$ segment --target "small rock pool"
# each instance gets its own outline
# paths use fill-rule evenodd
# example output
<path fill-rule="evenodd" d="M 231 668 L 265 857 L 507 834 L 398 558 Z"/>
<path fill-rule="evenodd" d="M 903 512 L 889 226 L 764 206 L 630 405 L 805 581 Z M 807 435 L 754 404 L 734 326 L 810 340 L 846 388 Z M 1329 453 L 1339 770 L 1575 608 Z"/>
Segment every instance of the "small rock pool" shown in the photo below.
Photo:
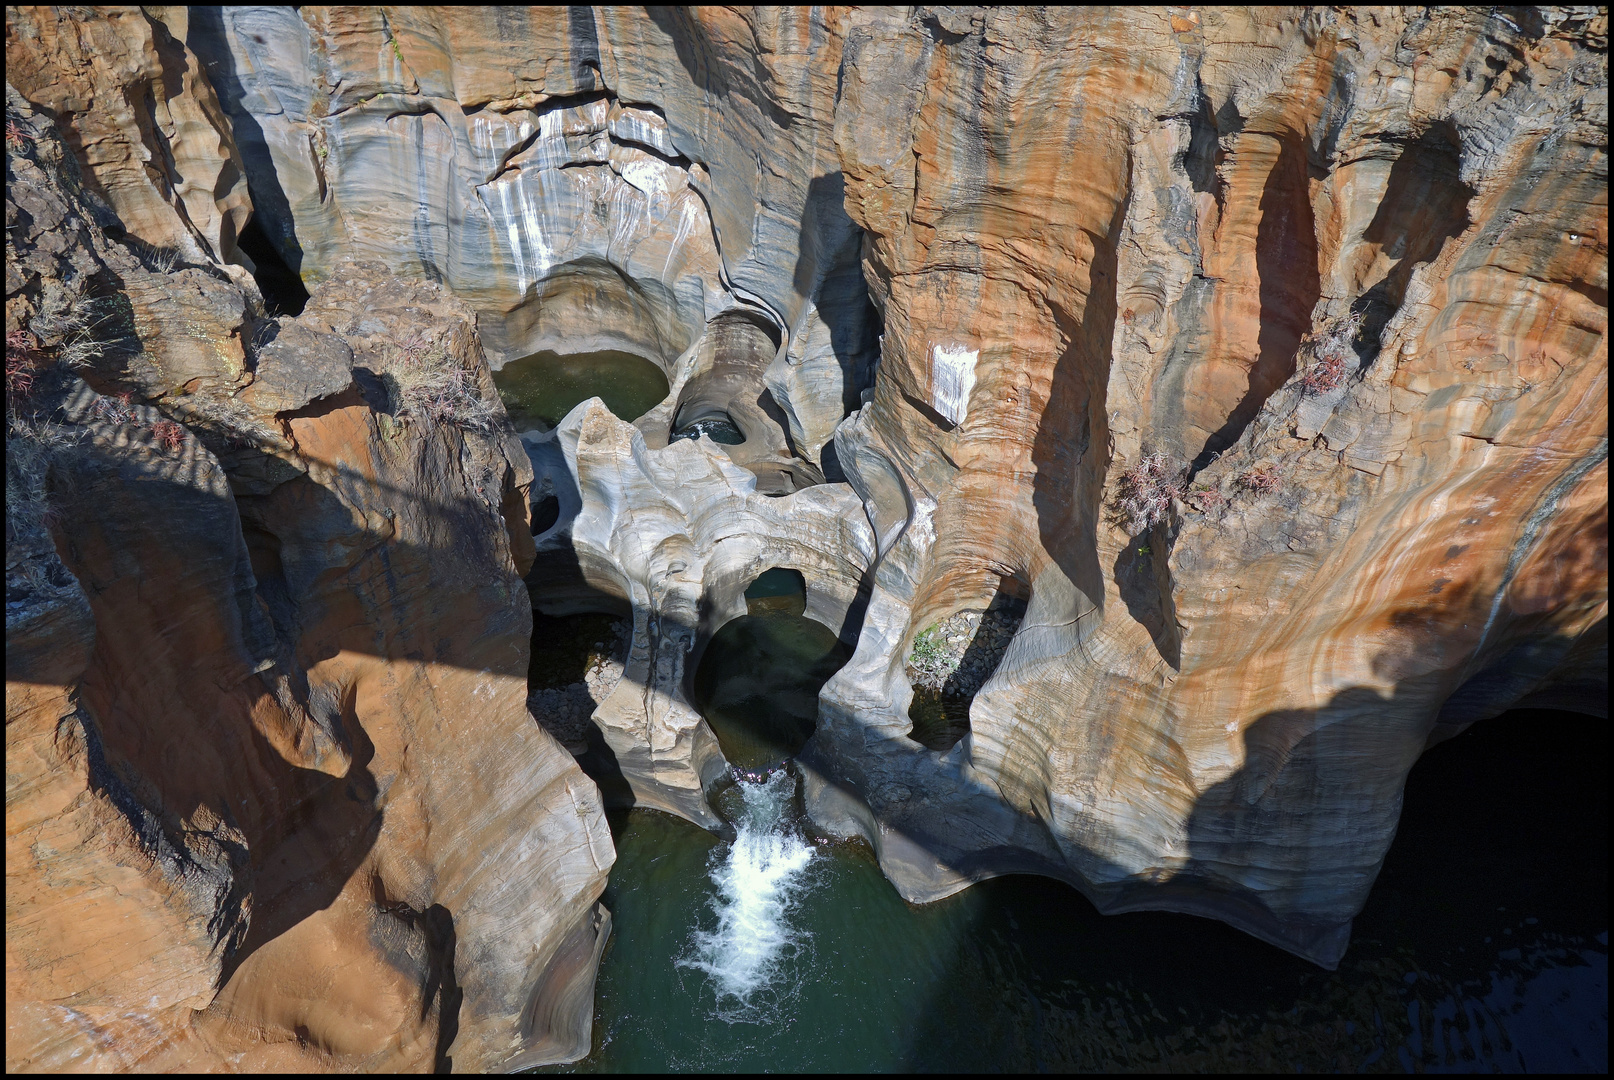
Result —
<path fill-rule="evenodd" d="M 569 354 L 541 351 L 509 362 L 493 374 L 495 384 L 517 431 L 553 429 L 577 404 L 597 395 L 616 416 L 631 423 L 660 403 L 669 394 L 669 382 L 659 366 L 650 360 L 627 352 L 609 350 Z"/>

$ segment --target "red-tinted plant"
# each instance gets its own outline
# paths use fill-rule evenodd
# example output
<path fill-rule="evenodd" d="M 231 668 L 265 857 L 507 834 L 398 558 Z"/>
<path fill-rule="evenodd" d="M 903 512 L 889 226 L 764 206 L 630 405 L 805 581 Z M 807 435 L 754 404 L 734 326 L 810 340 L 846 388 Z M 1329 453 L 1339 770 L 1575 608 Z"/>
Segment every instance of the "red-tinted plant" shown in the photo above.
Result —
<path fill-rule="evenodd" d="M 38 374 L 38 364 L 39 354 L 36 340 L 30 332 L 16 326 L 6 333 L 6 393 L 26 397 L 31 393 Z"/>
<path fill-rule="evenodd" d="M 1121 474 L 1113 506 L 1116 518 L 1135 534 L 1143 532 L 1166 517 L 1173 499 L 1182 497 L 1185 487 L 1185 470 L 1162 453 L 1147 454 Z"/>
<path fill-rule="evenodd" d="M 185 434 L 185 430 L 183 426 L 173 421 L 163 420 L 153 425 L 152 430 L 154 436 L 159 444 L 168 449 L 176 449 L 183 445 Z"/>
<path fill-rule="evenodd" d="M 1239 485 L 1258 494 L 1263 494 L 1278 490 L 1282 485 L 1282 477 L 1277 465 L 1270 463 L 1266 463 L 1243 473 L 1236 479 Z"/>
<path fill-rule="evenodd" d="M 6 139 L 8 146 L 14 146 L 20 149 L 32 144 L 35 140 L 13 119 L 8 117 L 6 125 Z"/>
<path fill-rule="evenodd" d="M 1203 513 L 1209 513 L 1221 508 L 1226 502 L 1226 497 L 1219 488 L 1212 487 L 1193 492 L 1188 496 L 1188 500 Z"/>
<path fill-rule="evenodd" d="M 1348 369 L 1348 360 L 1355 356 L 1353 343 L 1362 323 L 1362 314 L 1351 313 L 1316 335 L 1310 342 L 1313 361 L 1300 381 L 1303 391 L 1309 394 L 1326 394 L 1344 384 Z"/>

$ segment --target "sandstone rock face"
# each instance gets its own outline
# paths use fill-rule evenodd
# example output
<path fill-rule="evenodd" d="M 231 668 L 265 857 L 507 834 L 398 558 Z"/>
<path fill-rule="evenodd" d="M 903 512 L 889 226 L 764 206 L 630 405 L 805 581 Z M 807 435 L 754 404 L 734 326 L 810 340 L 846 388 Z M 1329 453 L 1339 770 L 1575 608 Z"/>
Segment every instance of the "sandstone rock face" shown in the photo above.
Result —
<path fill-rule="evenodd" d="M 712 824 L 701 787 L 722 757 L 687 697 L 693 667 L 756 573 L 780 565 L 804 572 L 810 611 L 857 649 L 825 691 L 804 763 L 809 811 L 823 826 L 866 838 L 906 897 L 933 900 L 993 874 L 1033 871 L 1069 880 L 1106 912 L 1158 907 L 1213 916 L 1326 966 L 1337 962 L 1394 832 L 1405 774 L 1425 747 L 1521 702 L 1603 709 L 1607 682 L 1607 27 L 1600 9 L 1502 11 L 797 9 L 771 12 L 309 8 L 96 14 L 81 28 L 27 8 L 8 11 L 8 54 L 21 95 L 62 115 L 72 154 L 42 136 L 7 167 L 81 163 L 85 195 L 39 181 L 7 195 L 31 247 L 8 263 L 8 315 L 30 319 L 33 356 L 69 347 L 65 318 L 89 273 L 122 302 L 124 350 L 100 358 L 59 426 L 87 432 L 57 524 L 19 526 L 7 573 L 27 576 L 14 634 L 27 671 L 8 701 L 8 803 L 33 832 L 8 848 L 8 974 L 17 1064 L 427 1066 L 509 1066 L 583 1052 L 577 1009 L 599 940 L 592 905 L 611 855 L 591 786 L 521 712 L 521 573 L 546 611 L 606 608 L 632 617 L 630 655 L 586 755 L 615 764 L 633 800 Z M 178 204 L 138 168 L 142 112 L 76 105 L 168 70 L 161 100 L 199 111 L 216 90 L 268 233 L 317 293 L 302 318 L 263 328 L 220 240 L 177 274 L 140 262 L 98 232 L 111 222 L 151 244 Z M 636 428 L 585 402 L 553 432 L 501 439 L 479 341 L 497 364 L 534 349 L 626 348 L 661 363 L 673 390 Z M 923 631 L 1006 596 L 1028 602 L 956 745 L 935 751 L 913 739 L 907 659 Z M 172 713 L 177 673 L 125 690 L 122 672 L 173 672 L 173 656 L 197 657 L 208 687 L 151 749 L 136 718 Z M 100 903 L 125 904 L 141 928 L 114 968 L 51 960 L 93 953 Z M 667 442 L 671 428 L 722 411 L 746 443 Z M 224 150 L 164 176 L 195 176 L 225 221 Z M 164 445 L 120 389 L 204 434 Z M 157 604 L 128 580 L 147 561 L 174 576 L 176 602 Z M 137 531 L 125 503 L 161 493 L 164 527 Z M 560 519 L 532 540 L 527 503 L 553 493 Z M 216 716 L 242 749 L 186 731 Z M 221 763 L 188 770 L 178 747 L 196 743 Z"/>
<path fill-rule="evenodd" d="M 8 363 L 7 1068 L 25 1069 L 492 1069 L 574 1059 L 588 1051 L 594 969 L 610 924 L 598 900 L 614 855 L 595 786 L 525 711 L 530 604 L 521 580 L 534 554 L 525 514 L 531 466 L 497 406 L 470 309 L 438 288 L 344 265 L 296 321 L 267 322 L 217 265 L 153 273 L 96 223 L 112 211 L 76 185 L 74 159 L 49 122 L 12 97 L 7 196 Z M 435 365 L 451 374 L 453 417 L 421 410 Z"/>
<path fill-rule="evenodd" d="M 310 282 L 323 280 L 341 255 L 375 258 L 407 275 L 441 282 L 476 308 L 494 365 L 542 349 L 628 348 L 663 364 L 674 387 L 724 365 L 725 349 L 683 356 L 726 311 L 745 310 L 772 330 L 767 354 L 747 363 L 749 403 L 768 390 L 782 415 L 740 424 L 753 437 L 782 422 L 805 461 L 817 466 L 821 448 L 868 379 L 873 333 L 857 264 L 859 235 L 843 209 L 832 127 L 842 14 L 598 10 L 225 8 L 191 18 L 187 41 L 205 60 L 222 92 L 255 184 L 255 206 L 292 265 Z M 768 61 L 752 75 L 758 39 L 767 42 Z"/>
<path fill-rule="evenodd" d="M 756 476 L 737 466 L 709 439 L 685 440 L 651 451 L 637 428 L 614 417 L 597 398 L 579 405 L 554 432 L 524 437 L 535 468 L 535 489 L 556 491 L 560 518 L 538 538 L 538 556 L 530 582 L 543 608 L 556 614 L 595 608 L 605 596 L 632 614 L 632 637 L 623 676 L 592 716 L 604 743 L 595 751 L 627 780 L 632 803 L 672 812 L 713 828 L 722 824 L 706 803 L 704 788 L 728 768 L 713 733 L 688 699 L 689 686 L 706 644 L 720 626 L 746 613 L 744 591 L 761 573 L 782 566 L 803 573 L 808 616 L 855 639 L 859 589 L 874 559 L 873 537 L 855 492 L 846 484 L 817 485 L 784 497 L 761 494 Z"/>
<path fill-rule="evenodd" d="M 813 812 L 873 840 L 889 875 L 913 899 L 938 897 L 989 874 L 1030 869 L 1070 879 L 1106 911 L 1161 907 L 1216 916 L 1325 965 L 1336 962 L 1394 831 L 1405 772 L 1425 746 L 1562 681 L 1590 688 L 1580 707 L 1600 707 L 1606 658 L 1606 24 L 1596 12 L 1532 14 L 1529 27 L 1476 12 L 1421 16 L 1209 11 L 1188 16 L 1068 11 L 857 15 L 849 32 L 836 130 L 853 218 L 867 230 L 865 273 L 887 320 L 874 400 L 836 433 L 840 460 L 881 525 L 881 557 L 859 650 L 822 696 Z M 1030 585 L 1030 607 L 997 671 L 972 704 L 970 736 L 942 755 L 910 741 L 904 652 L 915 634 L 958 610 L 984 607 L 1006 577 Z M 1170 462 L 1164 513 L 1140 531 L 1115 520 L 1150 454 Z M 1357 323 L 1339 372 L 1327 372 L 1331 332 Z"/>
<path fill-rule="evenodd" d="M 7 79 L 29 102 L 52 111 L 66 140 L 85 166 L 86 181 L 117 215 L 117 229 L 151 247 L 226 264 L 241 260 L 234 245 L 252 210 L 242 161 L 231 138 L 230 125 L 196 56 L 184 46 L 186 8 L 102 9 L 13 7 L 7 9 Z"/>

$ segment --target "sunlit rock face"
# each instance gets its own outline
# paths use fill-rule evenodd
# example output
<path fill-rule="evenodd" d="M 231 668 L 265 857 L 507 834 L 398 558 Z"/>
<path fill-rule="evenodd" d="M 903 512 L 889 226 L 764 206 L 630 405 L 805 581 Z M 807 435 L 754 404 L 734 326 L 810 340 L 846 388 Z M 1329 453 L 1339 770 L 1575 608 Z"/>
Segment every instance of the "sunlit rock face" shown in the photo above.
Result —
<path fill-rule="evenodd" d="M 626 348 L 662 362 L 676 391 L 697 358 L 686 354 L 723 312 L 743 307 L 772 325 L 775 351 L 749 385 L 751 402 L 770 389 L 802 460 L 818 466 L 820 449 L 867 381 L 874 353 L 872 321 L 858 269 L 859 233 L 845 213 L 832 130 L 843 13 L 596 10 L 432 9 L 223 8 L 191 19 L 190 41 L 221 88 L 255 181 L 255 205 L 271 235 L 308 282 L 323 280 L 341 255 L 378 258 L 407 275 L 442 282 L 476 309 L 493 365 L 542 349 Z"/>
<path fill-rule="evenodd" d="M 1162 907 L 1216 917 L 1326 966 L 1337 962 L 1394 831 L 1405 774 L 1425 747 L 1520 702 L 1597 710 L 1606 698 L 1606 16 L 1599 12 L 1134 11 L 303 9 L 8 14 L 8 78 L 33 110 L 7 158 L 13 178 L 55 154 L 61 176 L 8 187 L 8 318 L 52 351 L 50 283 L 122 297 L 131 343 L 58 392 L 97 455 L 168 492 L 92 472 L 59 517 L 8 534 L 8 653 L 8 805 L 24 808 L 8 929 L 8 1063 L 45 1067 L 506 1067 L 579 1056 L 609 847 L 594 787 L 522 711 L 526 590 L 545 609 L 632 612 L 628 669 L 595 724 L 634 801 L 712 824 L 701 788 L 721 756 L 687 696 L 696 661 L 757 573 L 782 565 L 804 573 L 809 611 L 857 650 L 821 695 L 818 730 L 804 754 L 808 808 L 821 825 L 867 838 L 905 896 L 932 900 L 994 874 L 1031 871 L 1067 879 L 1107 911 Z M 457 359 L 493 411 L 484 347 L 494 366 L 533 350 L 626 349 L 663 365 L 670 395 L 635 425 L 587 403 L 547 434 L 420 425 L 392 400 L 399 364 L 431 347 Z M 1005 595 L 1028 605 L 951 750 L 913 740 L 906 658 L 922 630 Z M 253 213 L 315 292 L 305 315 L 267 331 L 225 239 L 239 223 L 238 157 L 251 183 Z M 674 427 L 723 413 L 745 442 L 668 441 Z M 155 269 L 105 237 L 108 227 L 195 264 Z M 162 158 L 163 107 L 196 138 Z M 528 504 L 549 495 L 559 516 L 533 539 Z M 159 416 L 186 424 L 177 448 L 150 435 Z M 230 123 L 200 127 L 211 92 Z"/>
<path fill-rule="evenodd" d="M 604 745 L 595 752 L 626 779 L 634 805 L 655 807 L 715 828 L 722 823 L 706 803 L 704 787 L 724 772 L 727 764 L 709 726 L 690 702 L 691 682 L 706 645 L 722 625 L 747 613 L 744 591 L 762 572 L 782 566 L 802 573 L 806 586 L 806 614 L 852 641 L 856 639 L 862 587 L 875 555 L 872 534 L 857 494 L 846 484 L 821 484 L 787 495 L 764 493 L 756 476 L 733 463 L 718 444 L 706 439 L 680 441 L 652 451 L 639 431 L 593 401 L 579 407 L 552 433 L 524 436 L 535 468 L 534 490 L 554 490 L 559 503 L 559 519 L 539 537 L 531 584 L 548 609 L 559 613 L 595 608 L 601 596 L 617 598 L 632 615 L 634 629 L 624 676 L 593 716 Z"/>
<path fill-rule="evenodd" d="M 859 13 L 849 34 L 835 128 L 851 215 L 867 232 L 865 274 L 886 318 L 880 373 L 871 403 L 836 433 L 840 461 L 870 508 L 881 554 L 859 651 L 822 694 L 812 812 L 873 840 L 893 881 L 913 899 L 938 897 L 988 874 L 1027 869 L 1067 878 L 1107 911 L 1160 907 L 1215 916 L 1325 965 L 1336 963 L 1394 832 L 1404 776 L 1424 747 L 1521 701 L 1552 700 L 1600 710 L 1606 677 L 1606 21 L 1600 13 L 1394 15 L 1205 10 L 1187 15 L 1063 11 Z M 1030 606 L 997 671 L 972 703 L 970 736 L 943 754 L 911 742 L 904 655 L 915 634 L 958 610 L 982 608 L 1007 582 L 1029 585 Z M 1140 528 L 1115 513 L 1149 454 L 1194 471 Z M 1323 368 L 1333 327 L 1350 326 L 1335 375 Z"/>
<path fill-rule="evenodd" d="M 526 511 L 531 466 L 495 399 L 471 310 L 440 287 L 350 262 L 317 292 L 300 319 L 272 320 L 213 263 L 155 272 L 97 224 L 113 213 L 79 177 L 70 142 L 13 91 L 7 157 L 8 489 L 7 516 L 7 1069 L 272 1071 L 514 1068 L 580 1058 L 590 1047 L 593 975 L 610 923 L 599 901 L 614 854 L 596 786 L 525 711 L 530 602 L 522 581 L 533 555 Z M 407 391 L 422 355 L 461 375 L 453 415 L 433 416 Z M 72 369 L 53 362 L 85 339 L 50 335 L 74 314 L 106 321 Z"/>

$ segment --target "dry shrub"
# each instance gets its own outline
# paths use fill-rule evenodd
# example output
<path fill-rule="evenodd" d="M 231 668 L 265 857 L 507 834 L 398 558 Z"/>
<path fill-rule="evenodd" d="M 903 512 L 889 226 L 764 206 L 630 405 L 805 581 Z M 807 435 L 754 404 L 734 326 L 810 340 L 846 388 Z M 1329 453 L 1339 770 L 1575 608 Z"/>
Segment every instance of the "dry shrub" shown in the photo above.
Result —
<path fill-rule="evenodd" d="M 62 425 L 12 414 L 8 417 L 6 447 L 6 508 L 8 545 L 33 528 L 47 526 L 53 516 L 49 493 L 49 477 L 53 461 L 81 439 L 82 432 Z"/>
<path fill-rule="evenodd" d="M 166 449 L 176 449 L 182 446 L 185 438 L 185 428 L 179 423 L 169 420 L 161 420 L 152 425 L 152 433 L 158 444 Z"/>
<path fill-rule="evenodd" d="M 1333 391 L 1343 384 L 1348 370 L 1348 360 L 1355 356 L 1353 343 L 1362 323 L 1362 313 L 1352 312 L 1316 334 L 1309 343 L 1312 360 L 1301 381 L 1303 392 L 1310 394 L 1323 394 Z"/>
<path fill-rule="evenodd" d="M 135 418 L 131 392 L 126 391 L 114 396 L 102 396 L 95 402 L 90 411 L 92 418 L 112 424 L 121 424 L 129 422 Z"/>
<path fill-rule="evenodd" d="M 471 430 L 487 432 L 497 430 L 500 412 L 494 403 L 483 398 L 477 372 L 455 361 L 440 344 L 430 344 L 416 334 L 399 343 L 399 354 L 384 376 L 394 414 L 418 420 L 429 426 L 444 423 Z"/>
<path fill-rule="evenodd" d="M 1186 485 L 1186 469 L 1161 452 L 1145 456 L 1121 474 L 1112 506 L 1113 518 L 1134 534 L 1142 533 L 1167 516 L 1173 499 L 1183 497 Z"/>
<path fill-rule="evenodd" d="M 1266 463 L 1245 472 L 1236 479 L 1240 486 L 1257 494 L 1265 494 L 1278 490 L 1282 485 L 1282 477 L 1277 465 L 1270 463 Z"/>

